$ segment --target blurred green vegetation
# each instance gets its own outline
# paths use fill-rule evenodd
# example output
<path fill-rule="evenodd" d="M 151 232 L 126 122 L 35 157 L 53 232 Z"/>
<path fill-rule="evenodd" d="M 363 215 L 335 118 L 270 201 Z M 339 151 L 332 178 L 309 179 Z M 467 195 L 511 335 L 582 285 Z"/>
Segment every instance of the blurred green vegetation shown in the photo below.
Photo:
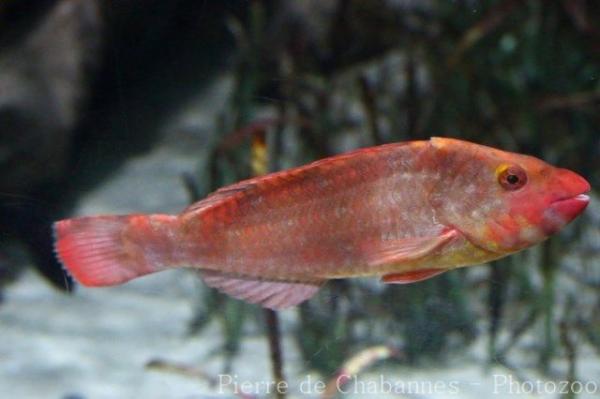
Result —
<path fill-rule="evenodd" d="M 528 153 L 582 173 L 597 188 L 600 178 L 600 3 L 575 0 L 386 2 L 382 1 L 341 0 L 328 2 L 327 12 L 310 2 L 288 22 L 289 2 L 253 1 L 245 19 L 232 19 L 230 25 L 239 46 L 235 90 L 220 120 L 221 136 L 198 182 L 211 182 L 204 192 L 251 175 L 249 155 L 250 135 L 267 131 L 270 148 L 279 167 L 293 166 L 352 147 L 429 137 L 435 135 L 458 137 L 514 151 Z M 403 355 L 395 361 L 415 363 L 444 360 L 445 356 L 460 351 L 484 333 L 488 336 L 489 361 L 511 367 L 511 354 L 526 334 L 536 335 L 533 357 L 543 372 L 551 372 L 554 359 L 563 358 L 571 364 L 569 378 L 574 378 L 577 345 L 588 345 L 600 353 L 600 327 L 598 282 L 586 277 L 591 267 L 598 266 L 599 248 L 581 238 L 595 226 L 585 216 L 567 232 L 539 247 L 497 262 L 490 267 L 456 271 L 422 283 L 404 287 L 375 286 L 365 282 L 341 281 L 329 284 L 318 297 L 300 306 L 295 335 L 307 366 L 330 376 L 350 355 L 367 346 L 384 343 L 399 349 Z M 199 326 L 214 317 L 224 320 L 225 346 L 233 355 L 245 321 L 255 311 L 211 292 L 211 305 L 204 308 Z M 585 267 L 583 258 L 596 259 Z M 316 22 L 321 28 L 317 33 L 311 29 Z M 575 267 L 566 261 L 576 256 Z"/>

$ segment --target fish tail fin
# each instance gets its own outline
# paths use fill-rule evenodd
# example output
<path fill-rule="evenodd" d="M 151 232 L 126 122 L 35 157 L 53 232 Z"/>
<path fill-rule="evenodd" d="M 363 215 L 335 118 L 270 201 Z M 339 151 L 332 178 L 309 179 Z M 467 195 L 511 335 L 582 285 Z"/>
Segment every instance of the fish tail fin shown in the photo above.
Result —
<path fill-rule="evenodd" d="M 55 251 L 64 268 L 78 281 L 85 286 L 108 286 L 120 284 L 137 277 L 167 269 L 176 262 L 176 216 L 158 215 L 134 215 L 86 217 L 62 220 L 54 223 Z"/>

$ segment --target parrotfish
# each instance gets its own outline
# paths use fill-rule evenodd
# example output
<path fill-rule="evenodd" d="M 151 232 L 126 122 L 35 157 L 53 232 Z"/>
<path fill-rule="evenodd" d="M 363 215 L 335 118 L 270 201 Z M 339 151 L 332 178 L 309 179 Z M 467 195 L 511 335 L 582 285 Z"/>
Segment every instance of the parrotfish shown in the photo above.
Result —
<path fill-rule="evenodd" d="M 67 270 L 84 286 L 113 286 L 147 274 L 180 267 L 197 269 L 206 284 L 234 297 L 274 309 L 290 307 L 311 298 L 329 279 L 376 276 L 386 283 L 409 283 L 427 279 L 452 269 L 489 262 L 537 244 L 558 231 L 588 206 L 590 185 L 584 178 L 571 171 L 554 167 L 537 158 L 451 138 L 432 138 L 428 140 L 396 143 L 361 149 L 321 160 L 304 166 L 243 181 L 220 189 L 176 215 L 156 214 L 134 214 L 119 216 L 93 216 L 61 220 L 54 224 L 56 253 Z"/>

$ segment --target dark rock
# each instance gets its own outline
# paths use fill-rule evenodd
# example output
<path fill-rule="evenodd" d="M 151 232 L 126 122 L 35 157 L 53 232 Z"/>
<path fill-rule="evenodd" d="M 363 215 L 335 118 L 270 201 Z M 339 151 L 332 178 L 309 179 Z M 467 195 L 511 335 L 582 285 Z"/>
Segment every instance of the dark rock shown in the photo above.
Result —
<path fill-rule="evenodd" d="M 0 52 L 0 171 L 0 189 L 5 192 L 28 193 L 49 179 L 57 179 L 65 170 L 72 132 L 88 90 L 88 68 L 96 57 L 100 36 L 100 18 L 96 1 L 80 0 L 65 0 L 55 4 L 30 32 L 14 36 L 13 43 L 5 43 Z"/>
<path fill-rule="evenodd" d="M 0 54 L 0 233 L 6 238 L 16 238 L 30 248 L 36 265 L 57 287 L 65 288 L 69 285 L 53 255 L 50 228 L 55 209 L 50 200 L 42 194 L 48 186 L 56 185 L 65 174 L 73 132 L 88 93 L 91 67 L 96 63 L 101 35 L 101 20 L 98 5 L 95 0 L 32 1 L 28 7 L 12 2 L 6 3 L 0 10 L 0 18 L 8 24 L 3 26 Z"/>

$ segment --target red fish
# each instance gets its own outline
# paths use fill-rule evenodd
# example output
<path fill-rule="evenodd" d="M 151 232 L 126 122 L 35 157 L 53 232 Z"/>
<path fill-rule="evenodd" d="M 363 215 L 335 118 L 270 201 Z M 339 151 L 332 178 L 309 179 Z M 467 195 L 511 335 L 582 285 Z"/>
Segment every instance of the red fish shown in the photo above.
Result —
<path fill-rule="evenodd" d="M 554 167 L 536 158 L 449 138 L 433 138 L 428 141 L 414 141 L 367 148 L 321 160 L 305 166 L 243 181 L 220 189 L 177 215 L 155 215 L 97 216 L 63 220 L 55 223 L 56 251 L 65 268 L 82 284 L 88 286 L 112 286 L 146 274 L 177 267 L 197 268 L 207 284 L 234 297 L 275 309 L 292 306 L 310 298 L 329 279 L 379 275 L 385 283 L 407 283 L 423 280 L 455 268 L 477 264 L 500 258 L 540 242 L 560 229 L 584 210 L 589 201 L 589 183 L 576 173 Z"/>

